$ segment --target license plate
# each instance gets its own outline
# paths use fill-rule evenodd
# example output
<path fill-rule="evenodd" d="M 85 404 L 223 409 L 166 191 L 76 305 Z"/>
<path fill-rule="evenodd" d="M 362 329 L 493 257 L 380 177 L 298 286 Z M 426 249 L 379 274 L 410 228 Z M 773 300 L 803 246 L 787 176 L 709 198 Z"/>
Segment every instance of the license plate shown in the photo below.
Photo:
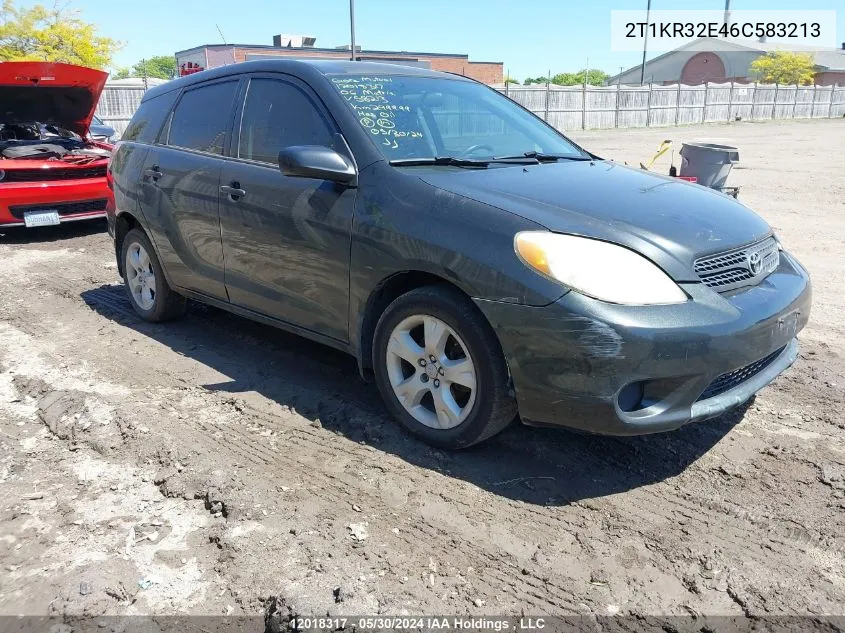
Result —
<path fill-rule="evenodd" d="M 47 211 L 30 211 L 24 212 L 24 218 L 25 226 L 30 228 L 34 227 L 58 225 L 60 222 L 58 211 Z"/>

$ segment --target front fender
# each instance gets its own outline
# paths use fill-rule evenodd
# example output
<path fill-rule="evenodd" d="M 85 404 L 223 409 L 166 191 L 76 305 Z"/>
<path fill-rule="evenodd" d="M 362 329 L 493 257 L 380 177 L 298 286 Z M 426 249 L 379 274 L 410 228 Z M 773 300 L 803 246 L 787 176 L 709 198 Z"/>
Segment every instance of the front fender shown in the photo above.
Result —
<path fill-rule="evenodd" d="M 438 188 L 423 181 L 410 169 L 397 169 L 381 161 L 361 172 L 353 222 L 350 261 L 350 294 L 349 339 L 359 348 L 362 327 L 373 304 L 372 297 L 392 277 L 400 274 L 419 273 L 448 281 L 472 298 L 534 306 L 547 305 L 566 293 L 564 288 L 528 269 L 516 256 L 513 245 L 514 235 L 523 230 L 542 230 L 538 224 L 516 215 Z"/>

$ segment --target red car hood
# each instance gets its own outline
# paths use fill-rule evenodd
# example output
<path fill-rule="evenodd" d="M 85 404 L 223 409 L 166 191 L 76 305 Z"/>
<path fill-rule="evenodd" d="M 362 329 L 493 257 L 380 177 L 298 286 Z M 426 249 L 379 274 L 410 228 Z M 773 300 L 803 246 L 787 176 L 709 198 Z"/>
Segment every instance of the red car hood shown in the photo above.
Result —
<path fill-rule="evenodd" d="M 0 62 L 0 123 L 30 123 L 37 122 L 54 125 L 75 132 L 81 136 L 86 136 L 107 78 L 108 74 L 98 70 L 69 64 L 42 62 Z"/>

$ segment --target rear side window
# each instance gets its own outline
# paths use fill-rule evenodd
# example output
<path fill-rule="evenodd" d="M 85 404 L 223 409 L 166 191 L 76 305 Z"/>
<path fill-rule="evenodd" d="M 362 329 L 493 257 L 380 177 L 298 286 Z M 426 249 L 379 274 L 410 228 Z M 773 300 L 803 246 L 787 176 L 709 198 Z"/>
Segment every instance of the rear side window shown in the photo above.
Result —
<path fill-rule="evenodd" d="M 157 139 L 159 132 L 171 109 L 179 93 L 179 90 L 173 90 L 142 102 L 132 118 L 127 128 L 121 136 L 122 140 L 152 143 Z"/>
<path fill-rule="evenodd" d="M 280 150 L 296 145 L 332 145 L 334 135 L 331 127 L 309 96 L 294 84 L 275 79 L 254 79 L 250 81 L 244 107 L 240 131 L 238 157 L 247 159 L 276 164 Z"/>
<path fill-rule="evenodd" d="M 223 154 L 226 135 L 229 128 L 232 106 L 238 87 L 237 80 L 203 86 L 185 92 L 177 105 L 171 120 L 168 145 L 217 154 Z"/>

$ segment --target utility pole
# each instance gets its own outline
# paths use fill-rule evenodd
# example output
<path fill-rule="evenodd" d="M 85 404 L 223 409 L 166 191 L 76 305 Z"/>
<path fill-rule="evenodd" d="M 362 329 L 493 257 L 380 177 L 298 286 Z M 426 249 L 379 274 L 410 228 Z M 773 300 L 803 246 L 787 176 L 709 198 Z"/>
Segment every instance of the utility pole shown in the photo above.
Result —
<path fill-rule="evenodd" d="M 640 85 L 644 85 L 645 70 L 647 50 L 648 36 L 648 29 L 649 25 L 651 4 L 651 0 L 647 0 L 646 30 L 644 40 L 644 45 L 642 61 L 641 74 L 641 78 Z"/>
<path fill-rule="evenodd" d="M 350 18 L 351 40 L 351 61 L 355 61 L 356 55 L 355 32 L 354 7 L 354 0 L 350 0 L 349 4 L 350 6 Z"/>
<path fill-rule="evenodd" d="M 725 4 L 724 21 L 725 26 L 729 28 L 730 27 L 731 13 L 731 0 L 726 0 Z"/>
<path fill-rule="evenodd" d="M 582 91 L 582 129 L 586 129 L 587 101 L 587 91 L 589 68 L 589 57 L 587 57 L 586 64 L 583 86 Z"/>
<path fill-rule="evenodd" d="M 546 89 L 545 98 L 545 102 L 544 121 L 548 122 L 549 116 L 549 109 L 550 87 L 550 79 L 551 81 L 550 68 L 547 75 Z M 463 119 L 463 117 L 460 118 Z"/>

